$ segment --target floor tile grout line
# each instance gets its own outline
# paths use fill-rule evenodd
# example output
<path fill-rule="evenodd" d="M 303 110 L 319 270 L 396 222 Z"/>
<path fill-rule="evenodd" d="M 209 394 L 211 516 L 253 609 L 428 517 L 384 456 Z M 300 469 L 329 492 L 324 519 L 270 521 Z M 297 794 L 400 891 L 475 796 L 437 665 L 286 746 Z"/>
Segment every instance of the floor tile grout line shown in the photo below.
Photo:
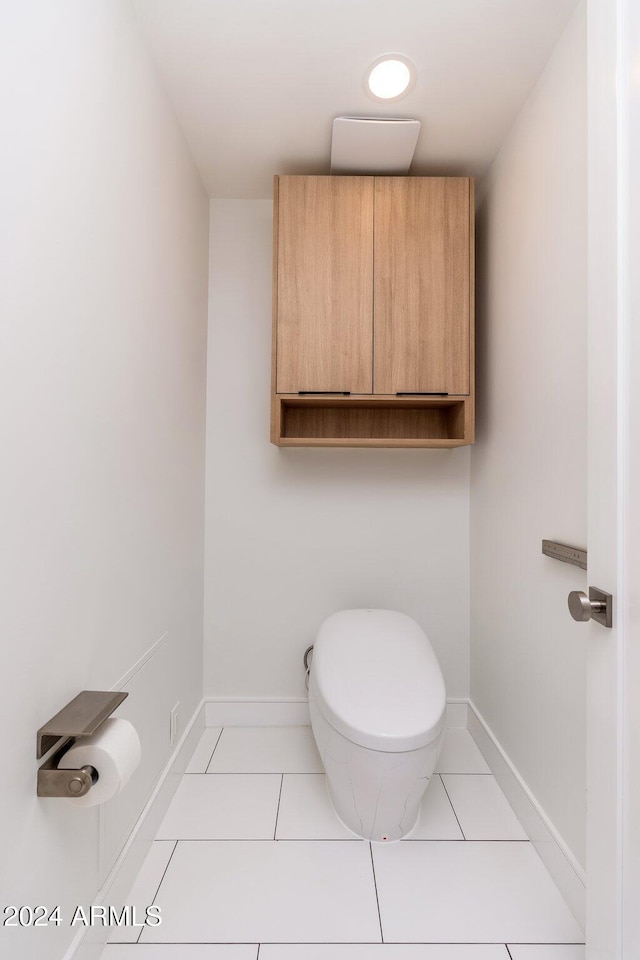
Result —
<path fill-rule="evenodd" d="M 468 844 L 481 843 L 521 843 L 523 844 L 532 842 L 527 838 L 506 839 L 504 838 L 479 838 L 481 839 L 466 838 L 463 833 L 463 838 L 448 838 L 420 838 L 406 837 L 402 838 L 400 842 L 405 843 L 464 843 Z"/>
<path fill-rule="evenodd" d="M 221 738 L 224 728 L 223 726 L 219 733 L 212 751 L 207 762 L 205 766 L 205 775 L 212 760 L 216 750 Z"/>
<path fill-rule="evenodd" d="M 242 771 L 226 771 L 204 772 L 185 772 L 182 776 L 203 777 L 212 778 L 216 777 L 257 776 L 277 777 L 283 775 L 283 771 L 276 771 L 268 772 L 262 771 L 258 772 Z M 305 775 L 303 774 L 292 774 L 285 772 L 289 775 Z"/>
<path fill-rule="evenodd" d="M 324 776 L 324 771 L 268 770 L 249 771 L 245 770 L 222 770 L 210 771 L 206 770 L 203 772 L 189 772 L 185 771 L 183 775 L 190 776 L 273 776 L 284 774 L 294 776 Z"/>
<path fill-rule="evenodd" d="M 183 777 L 227 777 L 231 776 L 246 777 L 272 777 L 284 773 L 292 777 L 325 777 L 325 770 L 205 770 L 201 772 L 190 770 L 185 770 Z M 440 777 L 493 777 L 493 773 L 462 773 L 458 770 L 433 770 Z M 211 765 L 212 755 L 207 766 Z"/>
<path fill-rule="evenodd" d="M 205 767 L 204 773 L 206 774 L 211 763 L 225 728 L 223 725 L 220 729 L 220 732 L 216 740 L 214 747 L 210 756 L 208 762 Z"/>
<path fill-rule="evenodd" d="M 168 859 L 159 882 L 154 893 L 151 903 L 155 905 L 156 899 L 165 876 L 177 848 L 178 842 L 176 839 L 170 855 Z M 146 927 L 142 926 L 135 941 L 136 945 L 140 943 L 140 939 Z"/>
<path fill-rule="evenodd" d="M 277 830 L 279 813 L 282 793 L 283 788 L 284 772 L 281 776 L 281 781 L 278 799 L 276 814 L 274 829 L 273 840 L 275 841 L 277 838 Z"/>
<path fill-rule="evenodd" d="M 473 844 L 477 843 L 494 844 L 526 844 L 532 842 L 527 839 L 487 839 L 433 838 L 416 838 L 406 837 L 396 842 L 405 844 L 432 843 L 460 843 Z M 153 842 L 172 843 L 187 843 L 191 842 L 202 843 L 221 842 L 219 843 L 237 842 L 274 843 L 274 837 L 188 837 L 158 838 Z M 364 838 L 354 837 L 283 837 L 276 840 L 280 843 L 314 843 L 318 842 L 339 843 L 365 843 Z"/>
<path fill-rule="evenodd" d="M 376 901 L 379 921 L 381 941 L 384 945 L 384 939 L 381 916 L 377 887 L 375 868 L 373 856 L 373 846 L 370 840 L 369 842 L 371 861 Z"/>
<path fill-rule="evenodd" d="M 443 771 L 436 770 L 435 773 L 441 776 L 443 775 L 452 776 L 475 776 L 490 777 L 494 775 L 490 771 L 484 772 L 472 772 L 450 771 L 443 770 Z"/>
<path fill-rule="evenodd" d="M 439 774 L 440 779 L 442 783 L 444 790 L 459 827 L 462 834 L 463 840 L 466 841 L 466 837 L 463 829 L 452 801 L 444 782 L 443 776 Z"/>
<path fill-rule="evenodd" d="M 423 941 L 385 941 L 383 945 L 390 946 L 508 946 L 504 941 Z M 280 941 L 263 941 L 259 946 L 265 945 L 282 946 L 327 946 L 381 946 L 380 941 Z M 208 946 L 212 945 L 221 946 L 256 946 L 255 940 L 249 941 L 237 941 L 199 940 L 163 941 L 156 940 L 147 942 L 142 946 L 162 946 L 166 945 L 189 946 Z M 511 941 L 511 946 L 585 946 L 584 941 Z M 134 946 L 131 942 L 123 943 L 107 944 L 107 946 Z"/>
<path fill-rule="evenodd" d="M 191 837 L 165 838 L 154 842 L 209 843 L 273 843 L 275 838 L 270 836 L 268 837 Z M 358 843 L 363 844 L 369 842 L 359 837 L 348 838 L 342 837 L 337 838 L 315 837 L 294 837 L 292 838 L 277 838 L 277 843 Z M 418 842 L 463 842 L 461 841 L 415 841 Z M 523 841 L 504 841 L 508 842 L 525 842 Z"/>

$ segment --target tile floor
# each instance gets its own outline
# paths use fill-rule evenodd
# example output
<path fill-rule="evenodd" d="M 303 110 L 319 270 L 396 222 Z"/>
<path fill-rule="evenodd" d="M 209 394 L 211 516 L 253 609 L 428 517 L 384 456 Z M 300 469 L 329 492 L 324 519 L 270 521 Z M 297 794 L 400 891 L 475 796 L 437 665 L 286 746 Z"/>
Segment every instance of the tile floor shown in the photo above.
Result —
<path fill-rule="evenodd" d="M 161 926 L 115 930 L 101 960 L 584 960 L 583 934 L 533 849 L 467 729 L 448 729 L 439 762 L 423 802 L 419 822 L 410 837 L 394 845 L 371 844 L 356 837 L 337 820 L 328 800 L 321 763 L 309 727 L 250 728 L 230 727 L 205 730 L 126 903 L 143 912 L 150 903 L 162 907 Z"/>

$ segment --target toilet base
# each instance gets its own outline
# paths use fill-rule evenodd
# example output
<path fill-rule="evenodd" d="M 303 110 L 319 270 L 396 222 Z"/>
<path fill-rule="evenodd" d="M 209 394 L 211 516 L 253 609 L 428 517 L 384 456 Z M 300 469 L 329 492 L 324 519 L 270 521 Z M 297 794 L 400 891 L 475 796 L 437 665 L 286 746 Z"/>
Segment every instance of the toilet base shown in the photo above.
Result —
<path fill-rule="evenodd" d="M 310 705 L 313 733 L 325 768 L 330 799 L 338 817 L 347 828 L 364 839 L 382 843 L 400 840 L 414 828 L 419 816 L 421 800 L 435 768 L 443 737 L 442 731 L 430 744 L 413 751 L 390 753 L 368 749 L 353 743 L 333 729 L 311 700 Z"/>

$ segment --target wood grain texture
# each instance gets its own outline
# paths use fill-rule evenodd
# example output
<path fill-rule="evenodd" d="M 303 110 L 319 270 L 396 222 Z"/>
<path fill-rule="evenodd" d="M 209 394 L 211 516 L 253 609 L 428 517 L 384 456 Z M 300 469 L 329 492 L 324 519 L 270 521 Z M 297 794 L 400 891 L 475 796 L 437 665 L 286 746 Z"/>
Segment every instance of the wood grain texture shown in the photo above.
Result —
<path fill-rule="evenodd" d="M 348 391 L 365 395 L 372 392 L 373 308 L 373 177 L 346 177 L 282 176 L 277 183 L 277 293 L 274 298 L 276 350 L 276 393 L 294 393 L 300 391 Z"/>
<path fill-rule="evenodd" d="M 473 444 L 475 440 L 475 410 L 476 378 L 476 340 L 475 317 L 475 180 L 470 177 L 469 182 L 469 329 L 470 335 L 469 358 L 469 373 L 470 377 L 469 392 L 469 401 L 465 406 L 465 438 L 469 444 Z"/>
<path fill-rule="evenodd" d="M 468 394 L 470 390 L 470 258 L 470 182 L 468 178 L 425 178 L 375 177 L 374 272 L 374 392 L 389 394 L 406 391 Z"/>
<path fill-rule="evenodd" d="M 441 439 L 355 438 L 346 438 L 342 439 L 334 438 L 282 438 L 277 445 L 281 447 L 299 447 L 380 448 L 395 448 L 410 449 L 414 448 L 449 449 L 467 445 L 467 441 L 458 439 L 449 440 Z"/>
<path fill-rule="evenodd" d="M 279 178 L 276 174 L 273 179 L 273 240 L 272 263 L 272 343 L 271 366 L 271 400 L 270 423 L 270 441 L 277 445 L 281 431 L 280 418 L 281 409 L 275 398 L 277 387 L 276 377 L 277 373 L 276 361 L 277 357 L 277 323 L 278 301 L 278 218 L 279 196 Z"/>
<path fill-rule="evenodd" d="M 374 445 L 447 446 L 465 444 L 465 408 L 469 398 L 459 398 L 407 400 L 393 397 L 321 398 L 277 397 L 276 401 L 280 407 L 279 422 L 281 433 L 277 442 L 281 445 L 328 445 L 329 441 L 335 441 L 335 445 Z"/>
<path fill-rule="evenodd" d="M 366 409 L 349 406 L 342 409 L 323 407 L 314 409 L 294 407 L 287 410 L 284 420 L 284 437 L 300 437 L 404 439 L 450 439 L 447 424 L 446 412 L 441 410 L 395 410 L 390 408 Z"/>

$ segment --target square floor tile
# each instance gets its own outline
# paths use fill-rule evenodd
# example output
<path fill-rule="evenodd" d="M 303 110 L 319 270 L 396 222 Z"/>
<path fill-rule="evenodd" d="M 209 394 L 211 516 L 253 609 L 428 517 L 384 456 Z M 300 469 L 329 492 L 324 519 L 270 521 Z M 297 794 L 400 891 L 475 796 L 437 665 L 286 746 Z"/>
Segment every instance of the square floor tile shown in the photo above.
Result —
<path fill-rule="evenodd" d="M 217 743 L 222 732 L 222 727 L 208 727 L 204 731 L 198 743 L 186 768 L 186 773 L 205 773 L 212 756 Z"/>
<path fill-rule="evenodd" d="M 263 841 L 191 842 L 179 842 L 163 881 L 157 900 L 162 907 L 162 926 L 143 930 L 141 942 L 274 942 L 380 942 L 381 938 L 369 843 L 336 841 Z"/>
<path fill-rule="evenodd" d="M 434 774 L 431 779 L 422 800 L 418 822 L 412 831 L 405 839 L 410 840 L 463 840 L 463 835 L 456 819 L 454 811 L 444 788 L 441 778 Z"/>
<path fill-rule="evenodd" d="M 221 945 L 199 944 L 186 945 L 182 944 L 136 944 L 134 945 L 107 945 L 101 956 L 101 960 L 257 960 L 258 950 L 258 945 L 249 945 L 225 944 Z"/>
<path fill-rule="evenodd" d="M 200 943 L 181 944 L 169 943 L 137 943 L 133 945 L 123 946 L 118 944 L 114 946 L 108 945 L 101 955 L 100 960 L 257 960 L 258 952 L 258 944 L 250 944 L 224 943 L 220 944 Z"/>
<path fill-rule="evenodd" d="M 387 846 L 374 844 L 373 853 L 384 940 L 391 942 L 482 943 L 541 943 L 574 943 L 583 940 L 582 932 L 530 843 L 480 842 L 443 842 L 401 843 Z"/>
<path fill-rule="evenodd" d="M 175 848 L 175 842 L 169 841 L 154 841 L 148 854 L 141 867 L 133 886 L 124 900 L 124 904 L 111 904 L 119 909 L 125 905 L 135 907 L 136 918 L 144 918 L 146 907 L 155 904 L 155 898 L 163 876 Z M 136 943 L 142 928 L 131 925 L 119 927 L 113 927 L 108 938 L 111 943 Z"/>
<path fill-rule="evenodd" d="M 322 773 L 323 769 L 310 726 L 293 726 L 289 727 L 225 727 L 223 731 L 207 772 L 216 773 Z"/>
<path fill-rule="evenodd" d="M 492 775 L 483 776 L 471 775 L 450 775 L 442 774 L 442 778 L 448 794 L 465 836 L 466 840 L 527 840 L 528 837 L 495 779 Z"/>
<path fill-rule="evenodd" d="M 260 949 L 260 960 L 509 960 L 505 945 L 444 945 L 418 944 L 408 945 L 388 944 L 376 945 L 329 944 L 325 945 L 262 945 Z"/>
<path fill-rule="evenodd" d="M 282 777 L 276 774 L 248 774 L 226 775 L 193 774 L 183 776 L 158 832 L 157 839 L 179 839 L 198 840 L 221 839 L 273 839 Z"/>
<path fill-rule="evenodd" d="M 342 824 L 334 810 L 328 795 L 325 776 L 321 774 L 284 774 L 279 810 L 276 838 L 280 840 L 288 839 L 307 840 L 359 840 L 360 838 Z"/>
<path fill-rule="evenodd" d="M 528 945 L 509 945 L 512 960 L 585 960 L 585 945 L 550 944 L 538 945 L 526 944 Z"/>
<path fill-rule="evenodd" d="M 436 768 L 437 773 L 487 774 L 491 772 L 489 767 L 468 730 L 460 728 L 446 728 L 443 744 Z"/>

